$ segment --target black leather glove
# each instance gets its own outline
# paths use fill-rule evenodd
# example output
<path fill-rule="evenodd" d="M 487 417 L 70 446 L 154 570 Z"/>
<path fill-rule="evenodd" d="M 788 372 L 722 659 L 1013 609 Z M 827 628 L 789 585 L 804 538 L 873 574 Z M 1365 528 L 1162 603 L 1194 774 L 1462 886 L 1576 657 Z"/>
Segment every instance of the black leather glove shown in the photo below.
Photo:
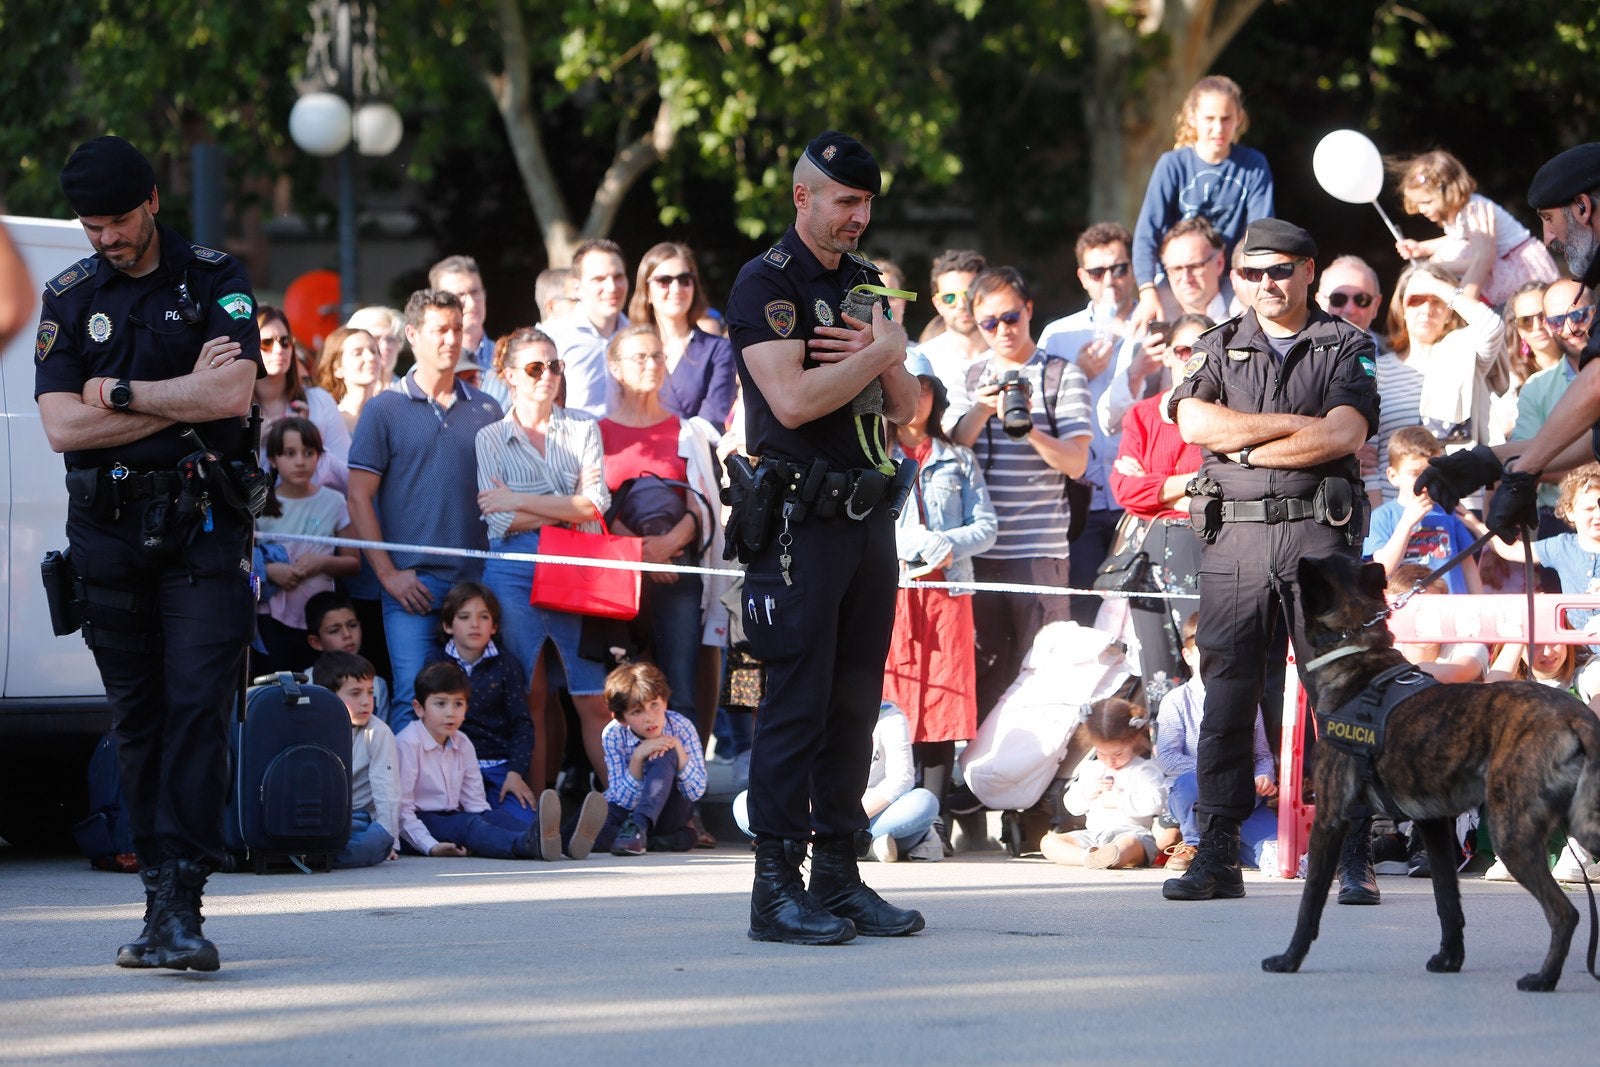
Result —
<path fill-rule="evenodd" d="M 1505 474 L 1499 487 L 1496 491 L 1486 514 L 1485 525 L 1507 544 L 1515 544 L 1522 528 L 1537 529 L 1539 522 L 1537 503 L 1538 477 L 1531 472 L 1514 471 Z"/>
<path fill-rule="evenodd" d="M 1480 445 L 1471 449 L 1433 458 L 1415 482 L 1413 491 L 1419 494 L 1425 492 L 1442 509 L 1448 513 L 1454 510 L 1462 497 L 1470 495 L 1479 489 L 1491 486 L 1502 477 L 1503 465 L 1488 446 Z"/>

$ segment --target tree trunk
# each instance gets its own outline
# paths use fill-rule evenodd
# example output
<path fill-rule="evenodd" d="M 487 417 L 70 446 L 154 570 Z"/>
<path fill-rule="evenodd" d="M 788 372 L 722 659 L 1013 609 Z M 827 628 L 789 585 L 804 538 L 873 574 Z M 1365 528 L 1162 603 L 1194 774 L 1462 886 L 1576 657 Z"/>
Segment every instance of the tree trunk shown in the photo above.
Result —
<path fill-rule="evenodd" d="M 1109 0 L 1090 0 L 1091 27 L 1095 43 L 1089 90 L 1085 95 L 1085 124 L 1091 148 L 1090 220 L 1119 221 L 1132 228 L 1150 174 L 1158 157 L 1172 145 L 1172 119 L 1194 82 L 1207 73 L 1211 64 L 1263 0 L 1149 0 L 1137 25 L 1109 9 Z M 1151 40 L 1158 34 L 1166 40 L 1165 54 L 1145 59 L 1160 42 Z"/>

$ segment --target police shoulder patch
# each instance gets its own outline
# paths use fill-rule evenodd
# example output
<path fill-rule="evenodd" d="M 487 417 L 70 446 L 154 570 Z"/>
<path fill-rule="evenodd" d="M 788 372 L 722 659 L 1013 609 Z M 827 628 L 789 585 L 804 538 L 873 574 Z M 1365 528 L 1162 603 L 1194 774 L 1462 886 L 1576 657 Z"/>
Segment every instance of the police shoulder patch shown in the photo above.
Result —
<path fill-rule="evenodd" d="M 209 264 L 220 264 L 226 261 L 229 257 L 227 253 L 196 244 L 191 244 L 191 250 L 197 260 Z"/>
<path fill-rule="evenodd" d="M 764 261 L 780 270 L 785 269 L 793 256 L 780 244 L 770 248 L 763 257 Z"/>
<path fill-rule="evenodd" d="M 233 319 L 242 320 L 250 318 L 254 311 L 253 301 L 249 293 L 235 292 L 224 295 L 217 300 L 218 305 Z"/>
<path fill-rule="evenodd" d="M 1187 361 L 1184 367 L 1184 372 L 1185 376 L 1192 376 L 1205 366 L 1206 358 L 1204 353 L 1197 352 Z"/>
<path fill-rule="evenodd" d="M 1360 364 L 1365 373 L 1370 377 L 1376 378 L 1375 361 L 1367 356 L 1357 357 Z"/>
<path fill-rule="evenodd" d="M 41 363 L 45 360 L 60 332 L 59 324 L 50 320 L 42 320 L 39 325 L 36 339 L 35 354 L 36 362 Z"/>
<path fill-rule="evenodd" d="M 764 312 L 767 323 L 780 337 L 787 338 L 793 331 L 796 321 L 796 307 L 793 302 L 786 300 L 776 300 L 768 303 L 765 307 Z"/>
<path fill-rule="evenodd" d="M 53 294 L 59 296 L 94 275 L 99 261 L 92 256 L 79 261 L 50 280 L 46 285 Z"/>

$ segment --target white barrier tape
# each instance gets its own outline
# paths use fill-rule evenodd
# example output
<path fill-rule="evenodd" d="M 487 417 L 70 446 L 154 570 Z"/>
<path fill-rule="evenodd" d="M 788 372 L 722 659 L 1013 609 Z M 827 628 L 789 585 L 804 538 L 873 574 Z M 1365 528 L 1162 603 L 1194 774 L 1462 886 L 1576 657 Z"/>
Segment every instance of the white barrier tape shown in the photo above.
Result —
<path fill-rule="evenodd" d="M 291 543 L 304 543 L 452 557 L 540 563 L 660 573 L 687 574 L 733 578 L 743 573 L 742 569 L 721 568 L 574 557 L 540 553 L 502 552 L 462 548 L 454 548 L 346 538 L 261 531 L 256 540 Z M 1039 585 L 977 582 L 932 582 L 917 580 L 901 580 L 901 588 L 927 588 L 1060 596 L 1073 595 L 1090 595 L 1105 598 L 1198 599 L 1198 594 L 1078 589 Z"/>

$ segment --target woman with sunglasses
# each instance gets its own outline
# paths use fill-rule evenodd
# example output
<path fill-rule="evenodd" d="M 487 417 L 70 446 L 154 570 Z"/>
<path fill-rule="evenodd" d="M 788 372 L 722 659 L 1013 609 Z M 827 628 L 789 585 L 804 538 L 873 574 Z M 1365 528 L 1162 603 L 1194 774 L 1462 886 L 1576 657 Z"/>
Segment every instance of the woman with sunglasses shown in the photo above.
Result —
<path fill-rule="evenodd" d="M 1518 288 L 1505 303 L 1503 311 L 1504 331 L 1510 384 L 1506 392 L 1491 401 L 1490 417 L 1494 441 L 1511 440 L 1518 418 L 1518 401 L 1524 384 L 1536 374 L 1560 363 L 1563 355 L 1562 349 L 1547 327 L 1543 311 L 1543 298 L 1547 283 L 1531 280 Z"/>
<path fill-rule="evenodd" d="M 1418 418 L 1451 452 L 1489 441 L 1488 416 L 1490 396 L 1504 392 L 1509 383 L 1502 319 L 1494 309 L 1464 294 L 1456 277 L 1442 267 L 1421 261 L 1407 268 L 1397 281 L 1388 316 L 1389 342 L 1396 356 L 1423 376 Z"/>
<path fill-rule="evenodd" d="M 1186 485 L 1201 467 L 1202 449 L 1185 442 L 1166 408 L 1172 392 L 1183 380 L 1195 339 L 1215 324 L 1206 316 L 1188 313 L 1175 320 L 1161 361 L 1171 376 L 1171 387 L 1157 396 L 1137 401 L 1123 417 L 1120 447 L 1109 476 L 1111 494 L 1127 516 L 1118 540 L 1138 544 L 1149 560 L 1151 578 L 1158 592 L 1197 594 L 1201 543 L 1190 522 Z M 1156 707 L 1164 694 L 1186 676 L 1179 635 L 1180 619 L 1194 609 L 1186 601 L 1165 601 L 1151 607 L 1130 605 L 1131 622 L 1138 642 L 1146 703 Z"/>
<path fill-rule="evenodd" d="M 538 553 L 541 527 L 559 523 L 595 531 L 611 500 L 604 478 L 601 437 L 597 421 L 584 413 L 570 412 L 557 402 L 564 370 L 554 342 L 539 329 L 528 325 L 502 337 L 495 345 L 494 370 L 507 384 L 512 398 L 504 419 L 479 431 L 475 441 L 478 472 L 478 503 L 488 530 L 491 553 Z M 500 600 L 502 615 L 499 636 L 529 671 L 529 704 L 536 726 L 531 787 L 536 794 L 553 783 L 565 751 L 566 721 L 560 705 L 546 706 L 548 650 L 553 647 L 578 715 L 585 753 L 603 787 L 605 762 L 599 736 L 611 718 L 603 700 L 604 666 L 579 655 L 582 616 L 530 605 L 529 598 L 536 571 L 533 563 L 490 558 L 484 566 L 483 582 Z"/>
<path fill-rule="evenodd" d="M 736 388 L 736 373 L 732 347 L 729 339 L 709 333 L 697 325 L 710 311 L 693 252 L 682 243 L 661 242 L 649 249 L 640 262 L 634 291 L 627 313 L 631 323 L 653 326 L 657 330 L 666 358 L 666 377 L 659 391 L 659 401 L 668 412 L 683 418 L 699 416 L 720 430 L 726 427 Z"/>
<path fill-rule="evenodd" d="M 262 417 L 260 461 L 266 466 L 265 442 L 274 423 L 288 415 L 306 418 L 315 424 L 323 439 L 323 452 L 317 468 L 316 483 L 345 492 L 348 479 L 347 460 L 352 436 L 333 396 L 326 390 L 304 382 L 289 321 L 282 309 L 264 304 L 257 306 L 255 318 L 259 332 L 264 376 L 256 380 L 252 402 L 261 406 Z"/>

